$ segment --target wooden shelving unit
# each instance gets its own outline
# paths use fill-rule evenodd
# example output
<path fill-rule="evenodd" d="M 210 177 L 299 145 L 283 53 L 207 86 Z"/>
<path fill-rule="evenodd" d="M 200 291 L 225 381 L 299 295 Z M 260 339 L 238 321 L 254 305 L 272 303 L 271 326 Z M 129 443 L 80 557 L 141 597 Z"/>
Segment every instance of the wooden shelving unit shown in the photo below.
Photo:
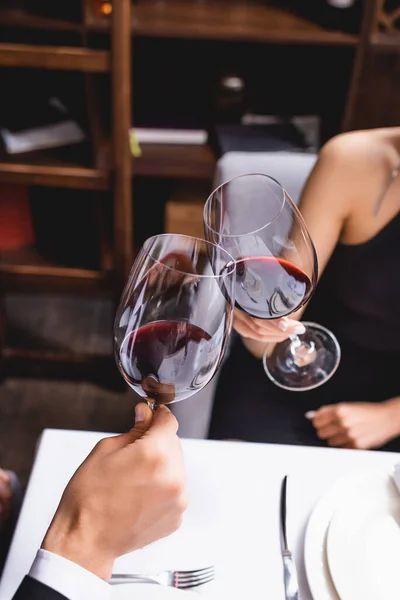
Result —
<path fill-rule="evenodd" d="M 43 31 L 45 43 L 48 33 L 74 36 L 71 45 L 42 44 L 5 42 L 0 43 L 0 67 L 43 70 L 81 72 L 85 78 L 87 99 L 91 104 L 88 111 L 91 131 L 90 143 L 72 147 L 68 153 L 62 149 L 33 152 L 22 155 L 8 155 L 0 149 L 0 183 L 33 186 L 88 190 L 99 194 L 97 217 L 99 232 L 99 269 L 71 267 L 50 263 L 34 252 L 29 255 L 12 252 L 12 259 L 4 251 L 0 257 L 0 289 L 4 292 L 48 292 L 82 294 L 108 294 L 113 298 L 117 296 L 131 264 L 133 251 L 131 215 L 131 159 L 128 134 L 130 123 L 130 31 L 123 27 L 126 18 L 130 19 L 130 1 L 120 0 L 115 3 L 112 19 L 112 32 L 106 48 L 91 47 L 86 38 L 87 31 L 83 22 L 76 22 L 32 14 L 20 8 L 0 8 L 0 27 L 12 31 Z M 5 336 L 0 332 L 0 347 L 3 375 L 24 373 L 49 375 L 53 373 L 68 377 L 99 374 L 112 371 L 112 360 L 103 357 L 64 352 L 3 347 Z M 91 108 L 96 99 L 92 92 L 92 78 L 104 73 L 109 77 L 114 113 L 113 126 L 107 137 L 106 145 L 114 150 L 108 152 L 107 163 L 96 160 L 102 156 L 100 138 L 96 131 Z M 111 245 L 104 228 L 105 215 L 99 216 L 104 205 L 103 194 L 114 192 L 114 240 Z M 77 36 L 81 44 L 76 44 Z"/>
<path fill-rule="evenodd" d="M 0 68 L 81 72 L 84 78 L 84 92 L 88 109 L 89 147 L 83 146 L 70 154 L 50 151 L 8 156 L 0 150 L 0 183 L 85 190 L 98 194 L 99 269 L 89 269 L 62 266 L 35 259 L 9 263 L 0 257 L 0 283 L 3 291 L 50 290 L 89 294 L 96 293 L 118 295 L 132 263 L 134 242 L 132 183 L 137 179 L 180 181 L 203 185 L 211 182 L 217 159 L 210 146 L 144 144 L 141 158 L 131 158 L 128 133 L 132 123 L 132 86 L 139 64 L 147 61 L 141 44 L 200 44 L 231 48 L 239 46 L 244 49 L 277 45 L 283 48 L 308 48 L 313 52 L 327 48 L 341 56 L 345 51 L 353 62 L 343 117 L 342 129 L 400 124 L 400 108 L 376 109 L 376 82 L 385 77 L 385 93 L 380 89 L 380 97 L 389 97 L 389 85 L 400 87 L 393 70 L 400 53 L 400 33 L 396 28 L 397 14 L 387 8 L 386 0 L 364 0 L 363 19 L 358 33 L 349 33 L 325 27 L 294 10 L 298 5 L 291 1 L 242 0 L 112 0 L 112 15 L 101 15 L 99 0 L 82 0 L 80 20 L 34 14 L 22 8 L 0 8 L 0 29 L 14 33 L 16 42 L 7 37 L 0 42 Z M 98 358 L 1 347 L 2 334 L 0 330 L 0 350 L 10 373 L 17 373 L 16 362 L 26 369 L 34 363 L 33 372 L 41 372 L 40 363 L 48 370 L 53 362 L 66 375 L 69 363 L 82 374 L 85 368 L 95 371 Z M 109 241 L 104 208 L 104 196 L 112 193 L 113 240 Z M 98 86 L 98 78 L 106 78 L 111 105 L 104 102 L 103 91 Z M 38 46 L 29 34 L 22 44 L 24 32 L 43 35 Z M 260 64 L 260 77 L 265 76 L 269 66 Z M 170 64 L 170 70 L 183 69 L 183 64 Z M 134 87 L 134 105 L 141 90 Z M 54 36 L 60 36 L 60 45 L 54 45 Z M 66 36 L 73 41 L 65 43 Z"/>

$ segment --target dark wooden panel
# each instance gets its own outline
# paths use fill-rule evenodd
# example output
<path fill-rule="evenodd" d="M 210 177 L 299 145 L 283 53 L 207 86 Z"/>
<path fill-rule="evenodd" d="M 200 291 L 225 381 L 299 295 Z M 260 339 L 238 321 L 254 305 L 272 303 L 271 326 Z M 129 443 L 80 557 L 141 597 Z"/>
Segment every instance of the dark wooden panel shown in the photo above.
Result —
<path fill-rule="evenodd" d="M 107 72 L 110 68 L 110 56 L 109 52 L 101 50 L 91 50 L 82 48 L 72 47 L 45 46 L 22 44 L 12 44 L 2 43 L 0 46 L 0 66 L 17 67 L 31 67 L 36 68 L 69 70 L 91 72 Z"/>

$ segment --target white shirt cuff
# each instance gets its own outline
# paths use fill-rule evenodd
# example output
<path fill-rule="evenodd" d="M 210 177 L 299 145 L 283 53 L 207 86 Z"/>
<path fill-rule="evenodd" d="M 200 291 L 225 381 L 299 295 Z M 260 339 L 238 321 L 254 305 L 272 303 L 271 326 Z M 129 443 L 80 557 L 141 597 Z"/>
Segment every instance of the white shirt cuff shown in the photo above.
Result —
<path fill-rule="evenodd" d="M 98 600 L 111 600 L 111 586 L 97 576 L 69 560 L 53 553 L 40 549 L 31 568 L 29 575 L 36 580 L 58 592 L 69 600 L 87 600 L 91 598 Z"/>

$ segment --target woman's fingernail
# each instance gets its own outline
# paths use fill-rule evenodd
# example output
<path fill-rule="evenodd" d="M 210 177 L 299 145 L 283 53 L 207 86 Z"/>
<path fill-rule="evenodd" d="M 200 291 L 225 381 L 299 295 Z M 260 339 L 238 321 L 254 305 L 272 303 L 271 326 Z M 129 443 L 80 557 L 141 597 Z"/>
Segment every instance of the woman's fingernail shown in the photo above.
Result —
<path fill-rule="evenodd" d="M 288 328 L 288 324 L 287 322 L 283 320 L 279 320 L 277 324 L 279 329 L 283 330 L 281 331 L 286 331 Z"/>
<path fill-rule="evenodd" d="M 304 325 L 302 324 L 298 324 L 292 329 L 292 333 L 296 335 L 301 335 L 305 333 L 306 329 Z"/>
<path fill-rule="evenodd" d="M 305 417 L 310 420 L 314 418 L 316 414 L 316 411 L 309 411 L 305 413 Z"/>

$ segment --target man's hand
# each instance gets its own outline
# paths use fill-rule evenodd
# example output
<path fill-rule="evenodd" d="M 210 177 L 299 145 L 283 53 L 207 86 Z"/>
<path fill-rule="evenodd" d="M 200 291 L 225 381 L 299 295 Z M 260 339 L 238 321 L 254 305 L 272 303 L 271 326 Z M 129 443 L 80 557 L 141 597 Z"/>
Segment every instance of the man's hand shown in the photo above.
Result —
<path fill-rule="evenodd" d="M 101 440 L 74 475 L 64 493 L 57 511 L 42 546 L 46 550 L 60 555 L 78 564 L 107 581 L 111 575 L 113 563 L 118 556 L 142 547 L 173 532 L 178 528 L 187 505 L 183 461 L 180 442 L 176 434 L 178 426 L 176 419 L 164 405 L 153 414 L 147 404 L 141 403 L 136 406 L 136 425 L 129 433 Z"/>
<path fill-rule="evenodd" d="M 316 429 L 318 437 L 327 441 L 330 446 L 355 449 L 367 449 L 378 448 L 400 434 L 400 416 L 398 402 L 393 401 L 378 403 L 342 403 L 324 406 L 318 410 L 307 413 L 306 417 L 310 419 Z"/>
<path fill-rule="evenodd" d="M 8 473 L 1 469 L 0 470 L 0 531 L 9 517 L 11 512 L 12 502 L 12 491 L 10 477 Z"/>

